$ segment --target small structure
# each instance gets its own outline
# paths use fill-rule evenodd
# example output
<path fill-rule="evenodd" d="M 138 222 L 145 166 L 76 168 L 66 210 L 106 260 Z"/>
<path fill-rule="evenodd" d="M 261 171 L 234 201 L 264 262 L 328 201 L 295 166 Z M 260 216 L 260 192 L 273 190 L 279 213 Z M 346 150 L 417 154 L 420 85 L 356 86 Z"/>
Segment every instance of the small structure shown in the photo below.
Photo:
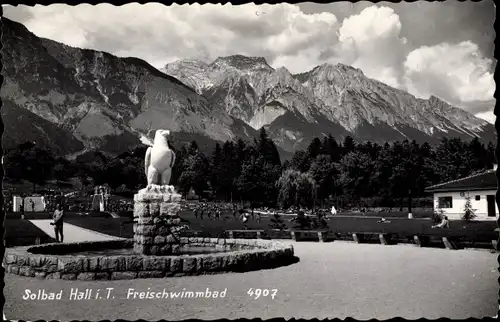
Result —
<path fill-rule="evenodd" d="M 434 209 L 437 213 L 441 211 L 451 219 L 461 219 L 464 213 L 465 204 L 469 198 L 477 220 L 496 220 L 499 215 L 499 209 L 495 197 L 497 190 L 496 165 L 493 169 L 489 170 L 463 178 L 427 187 L 425 191 L 434 194 Z"/>
<path fill-rule="evenodd" d="M 27 212 L 44 212 L 46 208 L 46 201 L 44 197 L 42 196 L 29 196 L 24 198 L 24 211 Z M 20 196 L 13 196 L 13 211 L 16 212 L 20 212 L 20 208 L 23 202 L 23 198 Z"/>
<path fill-rule="evenodd" d="M 108 200 L 110 195 L 110 191 L 109 187 L 105 186 L 96 186 L 94 190 L 94 194 L 92 197 L 92 210 L 95 211 L 99 211 L 101 212 L 106 211 L 107 207 Z"/>

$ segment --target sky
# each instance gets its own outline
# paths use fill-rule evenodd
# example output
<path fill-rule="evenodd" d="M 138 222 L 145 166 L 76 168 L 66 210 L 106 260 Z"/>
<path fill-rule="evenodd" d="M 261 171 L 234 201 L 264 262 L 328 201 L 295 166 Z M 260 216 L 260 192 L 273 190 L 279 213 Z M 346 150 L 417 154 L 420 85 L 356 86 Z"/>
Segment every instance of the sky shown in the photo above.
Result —
<path fill-rule="evenodd" d="M 244 5 L 178 5 L 166 6 L 156 3 L 141 4 L 133 3 L 118 7 L 109 4 L 68 6 L 64 4 L 4 7 L 4 16 L 21 23 L 38 36 L 55 40 L 71 46 L 94 49 L 111 53 L 117 56 L 141 58 L 158 68 L 178 59 L 199 59 L 210 62 L 218 57 L 238 54 L 263 57 L 275 68 L 283 66 L 293 73 L 304 72 L 324 63 L 342 63 L 359 68 L 368 76 L 422 98 L 434 95 L 477 116 L 494 123 L 495 118 L 493 114 L 495 83 L 493 77 L 496 62 L 493 57 L 495 32 L 493 25 L 495 18 L 495 8 L 492 0 L 478 2 L 460 2 L 456 1 L 399 3 L 339 2 L 324 4 L 311 3 L 267 5 L 248 4 Z"/>

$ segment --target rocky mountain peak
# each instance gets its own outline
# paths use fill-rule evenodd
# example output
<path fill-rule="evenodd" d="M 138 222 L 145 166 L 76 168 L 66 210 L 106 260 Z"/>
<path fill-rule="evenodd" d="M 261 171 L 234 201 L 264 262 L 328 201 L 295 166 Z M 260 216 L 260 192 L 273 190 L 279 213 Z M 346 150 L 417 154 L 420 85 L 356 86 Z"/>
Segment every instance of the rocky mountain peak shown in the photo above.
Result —
<path fill-rule="evenodd" d="M 166 65 L 165 64 L 164 70 L 178 69 L 187 68 L 207 68 L 209 64 L 201 60 L 193 58 L 194 59 L 187 59 L 177 60 Z"/>
<path fill-rule="evenodd" d="M 264 57 L 252 57 L 240 55 L 234 55 L 222 57 L 217 58 L 212 64 L 216 66 L 225 65 L 241 70 L 257 69 L 272 70 L 274 69 L 269 65 Z"/>
<path fill-rule="evenodd" d="M 364 76 L 361 70 L 342 64 L 324 64 L 302 74 L 293 75 L 284 67 L 273 69 L 263 57 L 250 57 L 239 55 L 220 57 L 210 64 L 199 59 L 184 59 L 168 64 L 160 71 L 139 58 L 120 58 L 104 52 L 70 47 L 48 39 L 42 39 L 31 33 L 22 24 L 3 18 L 2 51 L 5 81 L 0 96 L 11 104 L 11 108 L 2 112 L 10 127 L 10 147 L 29 136 L 12 129 L 32 129 L 31 137 L 46 138 L 47 145 L 64 153 L 99 147 L 112 153 L 138 143 L 137 133 L 150 127 L 169 128 L 179 134 L 194 134 L 221 141 L 238 137 L 249 139 L 264 125 L 277 145 L 287 151 L 306 148 L 312 138 L 330 134 L 341 140 L 347 135 L 361 141 L 383 142 L 406 139 L 435 143 L 442 137 L 460 136 L 467 139 L 478 135 L 486 141 L 495 139 L 495 131 L 492 125 L 433 96 L 426 99 L 416 99 L 413 95 Z M 69 144 L 65 145 L 58 141 L 59 137 Z"/>
<path fill-rule="evenodd" d="M 432 95 L 431 95 L 428 100 L 430 104 L 431 104 L 448 105 L 450 105 L 436 96 Z"/>

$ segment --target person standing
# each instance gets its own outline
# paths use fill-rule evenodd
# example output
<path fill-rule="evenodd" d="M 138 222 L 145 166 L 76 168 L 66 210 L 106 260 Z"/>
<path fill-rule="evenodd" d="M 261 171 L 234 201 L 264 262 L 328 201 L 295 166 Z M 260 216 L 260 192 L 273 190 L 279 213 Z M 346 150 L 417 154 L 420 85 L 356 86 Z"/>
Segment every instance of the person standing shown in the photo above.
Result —
<path fill-rule="evenodd" d="M 20 206 L 21 219 L 24 219 L 25 218 L 24 209 L 24 201 Z"/>
<path fill-rule="evenodd" d="M 236 205 L 233 204 L 233 218 L 236 219 L 237 219 L 237 216 L 238 210 L 236 206 Z"/>
<path fill-rule="evenodd" d="M 56 242 L 63 242 L 64 238 L 63 231 L 63 221 L 64 213 L 62 205 L 58 204 L 55 211 L 54 210 L 53 218 L 54 222 L 50 224 L 54 225 L 55 236 L 56 238 Z"/>

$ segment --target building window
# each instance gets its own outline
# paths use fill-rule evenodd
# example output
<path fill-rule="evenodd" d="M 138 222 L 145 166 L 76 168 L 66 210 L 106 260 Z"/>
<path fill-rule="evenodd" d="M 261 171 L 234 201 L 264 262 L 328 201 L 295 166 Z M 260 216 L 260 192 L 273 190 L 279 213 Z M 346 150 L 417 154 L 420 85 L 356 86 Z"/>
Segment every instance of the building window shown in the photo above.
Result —
<path fill-rule="evenodd" d="M 481 200 L 480 195 L 476 195 L 475 198 L 476 201 L 480 201 Z"/>
<path fill-rule="evenodd" d="M 445 209 L 449 208 L 453 208 L 452 203 L 452 197 L 450 196 L 448 197 L 440 197 L 438 198 L 438 202 L 439 208 Z"/>

